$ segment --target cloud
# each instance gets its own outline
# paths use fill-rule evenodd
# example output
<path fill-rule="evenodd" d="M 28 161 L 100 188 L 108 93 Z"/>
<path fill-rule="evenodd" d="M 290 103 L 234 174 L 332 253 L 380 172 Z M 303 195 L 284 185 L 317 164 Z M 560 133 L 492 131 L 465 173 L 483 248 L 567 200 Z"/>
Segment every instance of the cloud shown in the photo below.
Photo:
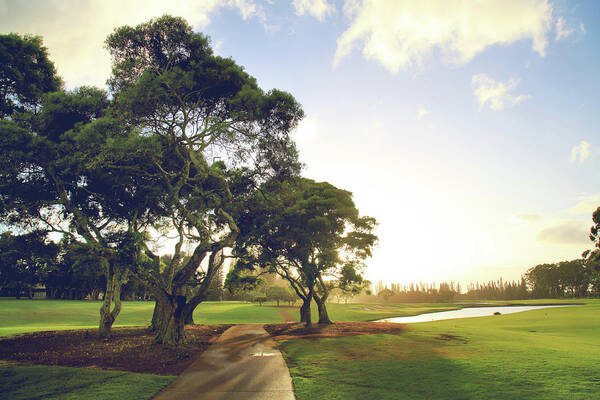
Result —
<path fill-rule="evenodd" d="M 532 222 L 530 223 L 538 222 L 541 220 L 541 216 L 534 214 L 518 214 L 514 216 L 516 220 L 524 222 Z"/>
<path fill-rule="evenodd" d="M 577 221 L 565 221 L 550 227 L 545 228 L 538 232 L 537 239 L 540 241 L 553 244 L 590 244 L 589 235 L 589 224 Z"/>
<path fill-rule="evenodd" d="M 566 20 L 562 17 L 557 18 L 556 27 L 556 41 L 569 37 L 575 30 L 574 28 L 567 28 L 566 24 Z"/>
<path fill-rule="evenodd" d="M 463 64 L 471 60 L 476 55 L 492 45 L 507 45 L 520 40 L 528 39 L 532 41 L 533 50 L 541 56 L 545 55 L 552 18 L 552 8 L 547 0 L 524 0 L 516 1 L 494 0 L 483 1 L 463 0 L 454 1 L 442 0 L 419 1 L 405 0 L 363 0 L 361 4 L 358 0 L 345 0 L 344 13 L 351 21 L 350 26 L 338 39 L 333 63 L 336 67 L 353 49 L 357 42 L 362 43 L 364 57 L 369 60 L 374 60 L 392 72 L 422 65 L 426 57 L 432 54 L 436 48 L 440 50 L 445 61 L 457 64 Z"/>
<path fill-rule="evenodd" d="M 600 194 L 596 194 L 581 198 L 579 203 L 569 209 L 568 208 L 568 212 L 575 214 L 586 214 L 591 215 L 596 209 L 600 207 Z"/>
<path fill-rule="evenodd" d="M 513 95 L 508 93 L 517 87 L 519 80 L 515 78 L 511 78 L 508 82 L 497 81 L 485 74 L 477 74 L 472 76 L 472 84 L 474 92 L 478 100 L 480 111 L 487 106 L 490 110 L 501 110 L 507 106 L 514 106 L 531 97 L 530 95 Z"/>
<path fill-rule="evenodd" d="M 326 0 L 293 0 L 293 5 L 296 11 L 296 15 L 302 15 L 307 14 L 311 15 L 316 18 L 320 21 L 324 20 L 326 16 L 335 12 L 335 7 Z"/>
<path fill-rule="evenodd" d="M 581 141 L 578 145 L 573 147 L 571 150 L 571 162 L 578 162 L 581 164 L 589 157 L 591 153 L 590 149 L 591 145 L 586 141 Z"/>
<path fill-rule="evenodd" d="M 22 34 L 32 34 L 42 36 L 51 58 L 55 62 L 58 72 L 65 80 L 68 86 L 92 85 L 103 86 L 110 73 L 110 56 L 103 46 L 106 38 L 116 27 L 124 25 L 135 25 L 164 14 L 183 16 L 196 29 L 205 27 L 209 24 L 213 15 L 223 8 L 237 9 L 243 19 L 256 18 L 264 24 L 265 18 L 264 11 L 251 0 L 174 0 L 167 2 L 160 0 L 132 0 L 125 2 L 120 0 L 90 1 L 65 0 L 27 1 L 9 0 L 0 7 L 0 17 L 2 21 L 1 33 L 16 32 Z"/>
<path fill-rule="evenodd" d="M 425 117 L 425 116 L 429 114 L 429 112 L 426 108 L 422 107 L 421 107 L 417 109 L 417 118 L 420 120 Z"/>

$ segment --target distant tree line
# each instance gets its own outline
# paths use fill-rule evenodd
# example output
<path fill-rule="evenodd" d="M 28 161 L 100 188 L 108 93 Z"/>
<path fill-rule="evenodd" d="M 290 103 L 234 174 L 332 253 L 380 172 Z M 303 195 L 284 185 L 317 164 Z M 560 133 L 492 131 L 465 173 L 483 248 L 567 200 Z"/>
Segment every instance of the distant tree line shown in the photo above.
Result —
<path fill-rule="evenodd" d="M 459 298 L 463 299 L 476 300 L 482 299 L 487 300 L 515 300 L 526 299 L 530 297 L 527 284 L 524 278 L 519 281 L 513 281 L 507 282 L 500 279 L 496 281 L 491 281 L 482 284 L 480 283 L 469 284 L 467 292 L 463 294 L 460 294 Z"/>
<path fill-rule="evenodd" d="M 375 289 L 377 300 L 387 303 L 422 302 L 447 302 L 454 301 L 460 293 L 460 285 L 454 282 L 446 283 L 442 283 L 438 285 L 423 283 L 404 285 L 392 282 L 389 286 L 380 281 L 377 285 Z"/>
<path fill-rule="evenodd" d="M 98 259 L 88 252 L 86 248 L 66 239 L 56 243 L 47 240 L 42 232 L 38 231 L 22 235 L 14 235 L 9 232 L 5 232 L 0 235 L 0 296 L 21 298 L 22 297 L 44 297 L 55 299 L 82 300 L 86 299 L 95 300 L 102 298 L 106 285 L 106 278 L 98 263 Z M 151 296 L 147 289 L 137 281 L 127 280 L 123 285 L 120 298 L 124 300 L 149 300 Z"/>
<path fill-rule="evenodd" d="M 550 264 L 540 264 L 528 269 L 519 281 L 505 281 L 501 279 L 484 283 L 472 283 L 468 285 L 465 293 L 461 292 L 460 285 L 453 282 L 436 285 L 423 283 L 406 285 L 394 283 L 385 286 L 382 281 L 375 286 L 376 298 L 360 300 L 379 301 L 390 303 L 417 302 L 444 302 L 466 300 L 521 300 L 533 298 L 565 298 L 588 297 L 600 297 L 600 252 L 585 252 L 586 258 L 578 259 Z"/>

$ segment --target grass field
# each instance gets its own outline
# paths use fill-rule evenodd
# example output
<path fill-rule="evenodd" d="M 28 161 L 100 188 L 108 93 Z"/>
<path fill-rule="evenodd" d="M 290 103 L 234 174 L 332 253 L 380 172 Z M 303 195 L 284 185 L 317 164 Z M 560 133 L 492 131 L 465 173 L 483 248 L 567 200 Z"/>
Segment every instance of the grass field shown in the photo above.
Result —
<path fill-rule="evenodd" d="M 51 330 L 94 328 L 98 326 L 99 310 L 101 303 L 96 301 L 29 300 L 0 299 L 0 336 L 6 336 L 28 332 Z M 280 311 L 285 309 L 293 318 L 298 318 L 297 308 L 279 308 L 271 304 L 260 305 L 240 302 L 204 302 L 199 305 L 194 314 L 195 322 L 200 324 L 247 323 L 279 323 L 285 321 Z M 459 308 L 456 304 L 439 304 L 366 305 L 362 304 L 328 304 L 329 316 L 335 321 L 365 321 L 397 316 L 401 316 Z M 148 325 L 151 320 L 154 302 L 128 302 L 123 302 L 122 310 L 114 326 L 133 326 Z M 318 320 L 316 307 L 313 311 L 313 319 Z"/>
<path fill-rule="evenodd" d="M 279 342 L 292 373 L 298 400 L 319 399 L 579 399 L 600 399 L 600 301 L 586 301 L 586 306 L 540 310 L 499 316 L 450 320 L 409 325 L 407 333 L 400 335 L 377 335 L 316 339 L 298 339 Z"/>
<path fill-rule="evenodd" d="M 0 303 L 0 336 L 7 336 L 20 333 L 50 330 L 93 328 L 98 326 L 100 302 L 94 301 L 34 300 L 24 300 L 2 299 Z M 199 305 L 194 314 L 196 323 L 207 324 L 238 323 L 274 323 L 285 322 L 279 308 L 239 302 L 206 302 Z M 148 325 L 151 320 L 154 302 L 123 302 L 123 308 L 114 326 L 133 326 Z M 289 309 L 294 316 L 294 310 Z"/>
<path fill-rule="evenodd" d="M 51 330 L 94 328 L 98 327 L 99 310 L 101 303 L 97 301 L 44 300 L 46 299 L 28 300 L 0 299 L 0 336 L 6 336 L 28 332 Z M 278 308 L 270 303 L 262 305 L 239 302 L 204 302 L 199 305 L 194 314 L 195 322 L 202 324 L 280 323 L 285 321 L 280 311 L 285 310 L 294 318 L 298 318 L 297 308 Z M 328 304 L 329 315 L 333 321 L 367 321 L 399 316 L 408 316 L 428 312 L 441 311 L 460 308 L 461 305 L 450 303 L 417 303 L 376 305 L 370 304 L 333 304 Z M 150 324 L 154 302 L 126 301 L 119 316 L 114 326 L 141 326 Z M 549 300 L 533 300 L 526 303 L 543 303 Z M 317 309 L 313 308 L 313 320 L 317 320 Z"/>
<path fill-rule="evenodd" d="M 600 341 L 600 300 L 586 300 L 583 307 L 549 309 L 490 317 L 451 320 L 409 325 L 402 335 L 373 335 L 319 339 L 298 339 L 279 342 L 293 377 L 298 399 L 542 399 L 600 399 Z M 0 398 L 20 399 L 33 398 L 89 398 L 140 399 L 149 398 L 173 378 L 160 376 L 56 367 L 0 365 Z M 99 302 L 40 300 L 5 300 L 0 300 L 0 336 L 33 331 L 97 327 Z M 212 324 L 227 323 L 283 323 L 280 307 L 234 302 L 205 302 L 195 312 L 195 322 Z M 461 304 L 445 304 L 383 305 L 359 304 L 329 304 L 328 309 L 333 320 L 362 321 L 460 308 Z M 146 325 L 151 319 L 153 302 L 125 302 L 116 325 Z M 297 318 L 297 309 L 286 308 L 288 313 Z M 549 303 L 553 300 L 535 300 L 524 303 Z"/>
<path fill-rule="evenodd" d="M 63 400 L 72 399 L 82 399 L 91 400 L 95 399 L 132 400 L 142 400 L 149 399 L 176 377 L 161 376 L 114 371 L 106 371 L 61 367 L 35 366 L 12 366 L 0 365 L 0 399 L 12 400 L 39 399 L 59 399 Z"/>

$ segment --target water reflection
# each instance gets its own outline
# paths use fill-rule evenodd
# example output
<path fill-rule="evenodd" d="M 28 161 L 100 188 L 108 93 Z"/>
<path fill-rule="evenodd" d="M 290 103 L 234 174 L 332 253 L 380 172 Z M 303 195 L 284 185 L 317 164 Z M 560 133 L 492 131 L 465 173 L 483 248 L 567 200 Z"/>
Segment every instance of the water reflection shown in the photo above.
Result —
<path fill-rule="evenodd" d="M 375 322 L 413 323 L 427 322 L 451 319 L 476 317 L 491 316 L 496 313 L 505 314 L 517 313 L 520 312 L 547 308 L 568 307 L 575 306 L 573 305 L 539 305 L 537 306 L 509 306 L 487 307 L 472 307 L 455 310 L 422 314 L 414 316 L 388 318 L 379 320 Z"/>

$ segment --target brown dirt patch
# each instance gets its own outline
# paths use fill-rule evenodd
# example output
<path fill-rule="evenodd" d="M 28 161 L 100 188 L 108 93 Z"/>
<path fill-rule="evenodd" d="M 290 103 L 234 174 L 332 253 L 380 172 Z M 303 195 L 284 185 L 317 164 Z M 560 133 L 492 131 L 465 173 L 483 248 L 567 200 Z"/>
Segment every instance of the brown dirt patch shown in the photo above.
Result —
<path fill-rule="evenodd" d="M 196 357 L 200 354 L 226 329 L 232 325 L 195 325 L 186 327 L 187 344 L 175 347 L 152 344 L 153 336 L 145 327 L 114 328 L 112 337 L 108 339 L 100 339 L 97 335 L 97 329 L 81 330 L 38 332 L 0 339 L 0 360 L 8 360 L 33 364 L 66 366 L 116 370 L 163 375 L 178 375 L 188 367 Z"/>
<path fill-rule="evenodd" d="M 296 338 L 310 338 L 329 337 L 346 336 L 387 333 L 388 334 L 399 334 L 403 332 L 407 329 L 404 325 L 396 323 L 382 322 L 335 322 L 334 324 L 328 325 L 317 325 L 307 328 L 302 323 L 270 324 L 264 326 L 267 331 L 275 340 L 282 340 Z"/>
<path fill-rule="evenodd" d="M 287 323 L 292 322 L 296 322 L 296 319 L 292 316 L 291 316 L 287 310 L 283 309 L 281 310 L 280 311 L 280 315 L 285 319 L 283 320 Z"/>

